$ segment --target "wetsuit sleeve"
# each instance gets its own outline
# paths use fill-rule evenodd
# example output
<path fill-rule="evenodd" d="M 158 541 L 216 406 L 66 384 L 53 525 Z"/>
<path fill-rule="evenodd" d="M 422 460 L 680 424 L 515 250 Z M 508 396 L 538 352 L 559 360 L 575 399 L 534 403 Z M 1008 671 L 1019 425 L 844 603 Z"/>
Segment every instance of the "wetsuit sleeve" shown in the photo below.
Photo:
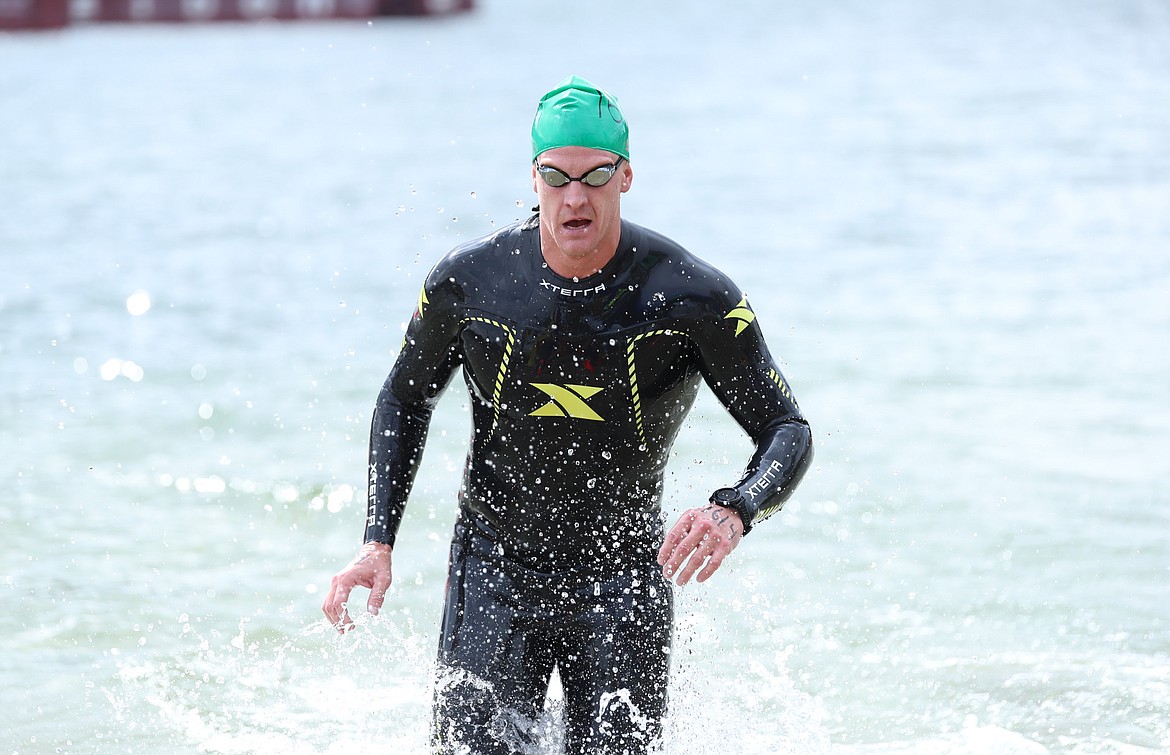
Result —
<path fill-rule="evenodd" d="M 701 320 L 698 331 L 693 335 L 699 351 L 703 377 L 719 400 L 754 442 L 755 450 L 741 478 L 734 486 L 746 502 L 752 514 L 751 526 L 775 513 L 791 495 L 811 462 L 813 452 L 811 432 L 784 377 L 768 351 L 759 325 L 744 295 L 729 281 L 723 278 L 720 289 L 710 300 L 712 307 Z"/>
<path fill-rule="evenodd" d="M 396 361 L 378 396 L 371 424 L 368 475 L 368 501 L 365 540 L 393 545 L 422 454 L 433 408 L 459 366 L 457 298 L 454 283 L 440 268 L 436 268 L 425 282 Z"/>

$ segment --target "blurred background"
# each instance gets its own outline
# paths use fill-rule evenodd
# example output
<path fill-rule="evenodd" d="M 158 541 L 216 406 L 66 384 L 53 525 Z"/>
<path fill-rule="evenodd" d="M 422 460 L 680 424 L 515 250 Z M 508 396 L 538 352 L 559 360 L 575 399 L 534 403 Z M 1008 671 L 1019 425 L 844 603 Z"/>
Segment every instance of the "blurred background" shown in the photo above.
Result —
<path fill-rule="evenodd" d="M 470 423 L 466 395 L 458 381 L 442 400 L 395 556 L 395 584 L 382 615 L 338 639 L 318 611 L 329 579 L 361 545 L 368 418 L 427 270 L 448 248 L 527 216 L 532 205 L 528 128 L 539 96 L 572 73 L 614 92 L 631 122 L 634 182 L 623 215 L 666 234 L 730 274 L 744 288 L 817 436 L 816 464 L 787 508 L 753 533 L 713 581 L 681 590 L 666 753 L 1167 753 L 1170 738 L 1170 6 L 1154 0 L 987 2 L 555 2 L 480 0 L 472 10 L 433 17 L 169 24 L 80 22 L 60 31 L 0 34 L 0 637 L 0 742 L 7 752 L 424 753 L 448 539 Z M 666 504 L 672 515 L 738 478 L 751 446 L 706 392 L 676 445 Z M 556 703 L 541 753 L 557 748 Z"/>

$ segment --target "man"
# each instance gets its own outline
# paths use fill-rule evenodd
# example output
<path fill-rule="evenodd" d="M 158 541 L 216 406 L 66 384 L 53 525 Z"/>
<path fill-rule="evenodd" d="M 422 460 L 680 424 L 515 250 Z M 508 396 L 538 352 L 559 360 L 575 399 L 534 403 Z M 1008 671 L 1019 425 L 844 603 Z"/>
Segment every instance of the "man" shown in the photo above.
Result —
<path fill-rule="evenodd" d="M 439 752 L 508 753 L 531 749 L 551 673 L 557 668 L 564 691 L 567 753 L 646 752 L 662 733 L 672 629 L 672 576 L 680 585 L 709 578 L 750 529 L 779 508 L 797 485 L 812 457 L 811 434 L 771 355 L 745 297 L 729 278 L 662 236 L 620 218 L 620 197 L 632 187 L 627 124 L 615 99 L 580 77 L 571 77 L 541 99 L 533 124 L 533 185 L 539 201 L 536 216 L 451 251 L 427 277 L 397 361 L 378 398 L 371 429 L 369 505 L 364 547 L 334 579 L 322 609 L 340 631 L 351 625 L 345 605 L 355 585 L 371 589 L 367 610 L 377 614 L 391 580 L 391 551 L 421 454 L 433 405 L 459 368 L 472 398 L 473 430 L 459 498 L 440 643 L 433 740 Z M 708 504 L 688 510 L 664 536 L 661 509 L 664 470 L 672 444 L 702 382 L 706 383 L 756 444 L 744 474 L 735 485 L 715 491 Z"/>

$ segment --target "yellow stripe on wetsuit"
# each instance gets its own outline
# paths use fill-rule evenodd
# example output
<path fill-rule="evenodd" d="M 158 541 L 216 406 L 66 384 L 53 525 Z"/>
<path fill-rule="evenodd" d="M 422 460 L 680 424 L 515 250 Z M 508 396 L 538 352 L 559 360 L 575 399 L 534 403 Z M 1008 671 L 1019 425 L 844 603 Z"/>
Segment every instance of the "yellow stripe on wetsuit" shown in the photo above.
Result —
<path fill-rule="evenodd" d="M 506 338 L 503 355 L 493 389 L 492 399 L 493 411 L 493 421 L 491 429 L 484 439 L 485 441 L 491 438 L 498 424 L 501 411 L 501 399 L 505 376 L 515 343 L 514 330 L 509 326 L 492 319 L 474 316 L 466 318 L 461 322 L 465 323 L 471 321 L 480 322 L 497 327 L 504 331 Z"/>

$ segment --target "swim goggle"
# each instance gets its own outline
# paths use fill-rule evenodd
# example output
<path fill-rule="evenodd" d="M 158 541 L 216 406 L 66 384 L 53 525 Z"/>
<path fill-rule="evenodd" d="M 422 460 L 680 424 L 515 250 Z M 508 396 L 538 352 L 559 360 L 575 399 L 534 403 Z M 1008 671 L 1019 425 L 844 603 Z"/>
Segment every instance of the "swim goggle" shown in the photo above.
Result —
<path fill-rule="evenodd" d="M 625 159 L 620 157 L 615 163 L 598 167 L 579 177 L 572 177 L 560 169 L 547 165 L 537 165 L 536 170 L 547 185 L 556 188 L 562 187 L 574 181 L 578 181 L 590 187 L 600 187 L 606 185 L 616 173 L 620 163 Z"/>

